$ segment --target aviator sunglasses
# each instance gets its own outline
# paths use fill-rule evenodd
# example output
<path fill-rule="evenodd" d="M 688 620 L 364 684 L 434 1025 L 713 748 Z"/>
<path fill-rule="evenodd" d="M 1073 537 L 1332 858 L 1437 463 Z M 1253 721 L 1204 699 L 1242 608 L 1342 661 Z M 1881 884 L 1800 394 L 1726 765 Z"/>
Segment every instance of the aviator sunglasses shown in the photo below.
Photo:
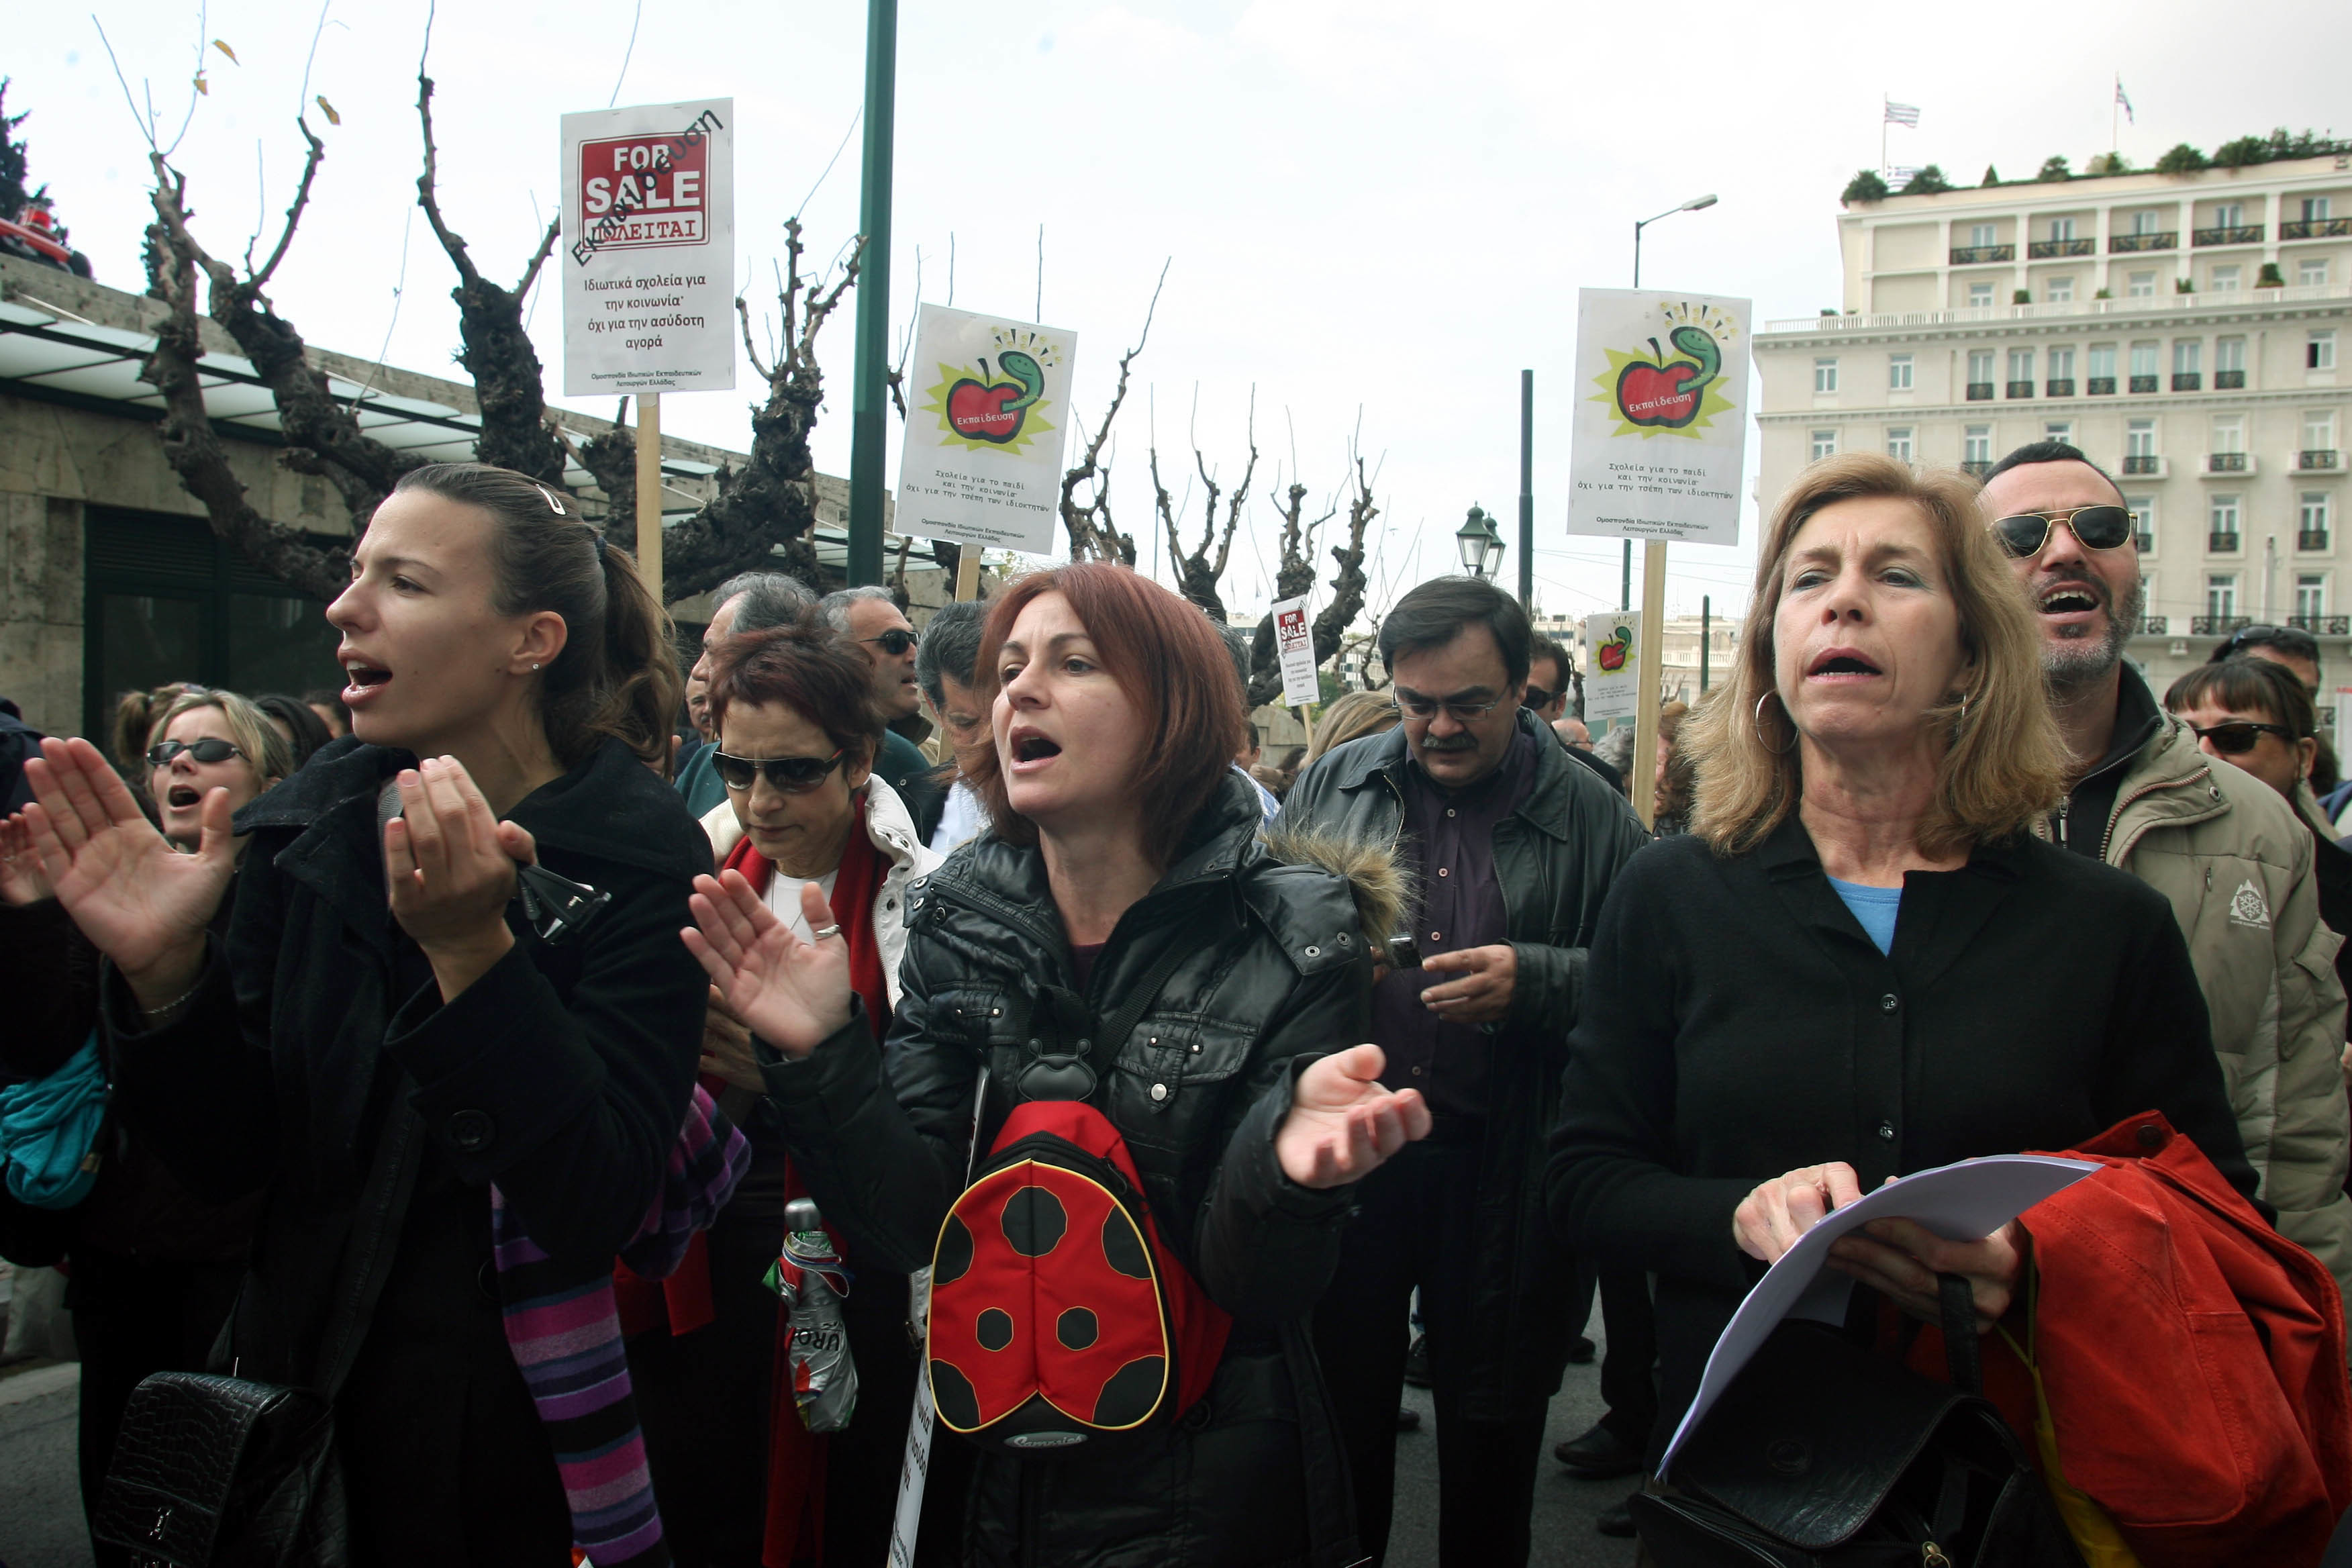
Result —
<path fill-rule="evenodd" d="M 877 644 L 888 657 L 901 657 L 920 645 L 917 633 L 902 628 L 893 628 L 874 637 L 856 639 L 861 642 Z"/>
<path fill-rule="evenodd" d="M 2253 750 L 2263 733 L 2275 734 L 2292 745 L 2301 738 L 2289 726 L 2252 721 L 2233 720 L 2208 727 L 2189 726 L 2200 739 L 2210 742 L 2215 752 L 2230 756 L 2243 755 Z"/>
<path fill-rule="evenodd" d="M 191 754 L 194 762 L 204 764 L 217 764 L 232 758 L 246 755 L 232 742 L 207 736 L 192 742 L 174 740 L 161 742 L 150 747 L 144 755 L 152 767 L 161 768 L 166 766 L 183 751 Z"/>
<path fill-rule="evenodd" d="M 2133 536 L 2133 523 L 2131 512 L 2121 505 L 2103 504 L 2006 516 L 1996 520 L 1991 526 L 2004 550 L 2014 558 L 2032 557 L 2043 548 L 2054 525 L 2064 522 L 2086 549 L 2104 551 L 2120 547 Z"/>
<path fill-rule="evenodd" d="M 771 786 L 784 794 L 805 794 L 816 788 L 843 761 L 845 753 L 839 750 L 827 758 L 803 756 L 760 759 L 746 758 L 714 750 L 714 768 L 728 789 L 740 792 L 751 790 L 758 775 L 764 773 Z"/>

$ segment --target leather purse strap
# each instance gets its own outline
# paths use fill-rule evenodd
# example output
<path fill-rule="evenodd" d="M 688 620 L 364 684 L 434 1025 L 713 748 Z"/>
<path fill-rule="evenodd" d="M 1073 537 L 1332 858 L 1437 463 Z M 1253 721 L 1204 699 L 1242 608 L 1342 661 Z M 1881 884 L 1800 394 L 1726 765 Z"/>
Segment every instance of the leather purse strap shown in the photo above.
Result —
<path fill-rule="evenodd" d="M 1942 1327 L 1950 1385 L 1967 1394 L 1981 1396 L 1984 1391 L 1981 1347 L 1971 1286 L 1965 1277 L 1950 1273 L 1938 1274 Z"/>

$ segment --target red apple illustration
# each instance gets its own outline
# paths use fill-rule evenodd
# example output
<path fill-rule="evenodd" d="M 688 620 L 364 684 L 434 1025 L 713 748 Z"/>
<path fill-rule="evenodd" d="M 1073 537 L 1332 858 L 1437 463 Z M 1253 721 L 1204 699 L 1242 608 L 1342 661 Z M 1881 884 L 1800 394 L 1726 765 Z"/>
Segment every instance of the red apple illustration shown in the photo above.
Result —
<path fill-rule="evenodd" d="M 945 401 L 949 422 L 957 435 L 967 439 L 982 440 L 1000 445 L 1011 443 L 1018 437 L 1025 418 L 1025 409 L 1008 409 L 1005 405 L 1023 395 L 1023 388 L 1014 384 L 988 385 L 967 377 L 953 384 Z"/>
<path fill-rule="evenodd" d="M 1618 412 L 1626 422 L 1634 426 L 1679 429 L 1689 426 L 1698 416 L 1704 390 L 1720 370 L 1720 353 L 1709 334 L 1686 325 L 1675 330 L 1670 337 L 1678 350 L 1696 357 L 1669 363 L 1647 363 L 1637 361 L 1625 365 L 1619 374 L 1616 393 Z"/>
<path fill-rule="evenodd" d="M 1602 670 L 1612 673 L 1622 669 L 1626 663 L 1631 643 L 1630 629 L 1621 626 L 1616 630 L 1612 638 L 1598 647 L 1595 651 L 1595 660 Z"/>

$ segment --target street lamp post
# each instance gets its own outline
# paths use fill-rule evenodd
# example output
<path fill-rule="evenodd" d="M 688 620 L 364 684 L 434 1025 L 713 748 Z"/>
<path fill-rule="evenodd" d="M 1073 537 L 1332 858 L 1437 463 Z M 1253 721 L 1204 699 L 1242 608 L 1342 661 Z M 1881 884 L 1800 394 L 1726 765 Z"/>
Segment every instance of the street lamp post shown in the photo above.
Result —
<path fill-rule="evenodd" d="M 1490 580 L 1498 571 L 1506 547 L 1490 517 L 1478 505 L 1473 505 L 1462 528 L 1456 531 L 1457 549 L 1465 572 L 1475 577 Z"/>

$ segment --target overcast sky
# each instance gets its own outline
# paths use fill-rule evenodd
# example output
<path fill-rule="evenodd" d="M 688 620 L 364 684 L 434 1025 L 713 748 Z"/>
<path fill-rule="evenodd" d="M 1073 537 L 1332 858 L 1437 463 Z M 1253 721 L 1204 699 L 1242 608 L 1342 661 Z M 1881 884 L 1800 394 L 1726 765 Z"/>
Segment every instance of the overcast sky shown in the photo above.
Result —
<path fill-rule="evenodd" d="M 1115 514 L 1154 560 L 1146 452 L 1155 410 L 1163 476 L 1191 473 L 1190 430 L 1228 482 L 1244 460 L 1244 416 L 1254 385 L 1262 467 L 1227 588 L 1234 605 L 1262 603 L 1273 562 L 1267 491 L 1297 468 L 1319 499 L 1341 484 L 1351 429 L 1379 470 L 1378 580 L 1402 586 L 1453 562 L 1452 532 L 1473 500 L 1516 520 L 1518 371 L 1536 371 L 1538 589 L 1543 609 L 1580 614 L 1617 604 L 1617 545 L 1563 533 L 1575 289 L 1628 282 L 1631 223 L 1706 192 L 1721 202 L 1647 230 L 1643 271 L 1650 283 L 1754 299 L 1759 320 L 1806 315 L 1840 301 L 1833 218 L 1844 180 L 1879 158 L 1882 94 L 1921 107 L 1919 129 L 1892 131 L 1893 158 L 1973 183 L 1990 162 L 2013 179 L 2060 152 L 2081 163 L 2107 147 L 2115 72 L 2137 109 L 2121 147 L 2141 164 L 2183 139 L 2202 146 L 2283 123 L 2352 132 L 2343 86 L 2352 11 L 2339 0 L 2284 0 L 2241 21 L 2184 0 L 1915 6 L 1454 5 L 1352 0 L 962 5 L 901 0 L 892 315 L 907 320 L 921 247 L 923 298 L 943 302 L 952 235 L 957 306 L 1025 318 L 1038 300 L 1038 226 L 1044 225 L 1043 320 L 1079 334 L 1075 412 L 1091 428 L 1166 258 L 1174 264 L 1116 442 Z M 451 270 L 413 206 L 418 148 L 415 70 L 425 5 L 333 0 L 310 83 L 341 111 L 313 203 L 274 297 L 312 343 L 446 375 L 457 340 Z M 623 104 L 732 96 L 737 102 L 738 283 L 760 303 L 786 215 L 802 207 L 814 254 L 833 254 L 857 227 L 858 142 L 824 174 L 862 100 L 863 5 L 671 2 L 646 7 L 619 93 Z M 605 106 L 622 72 L 635 0 L 444 5 L 431 37 L 443 211 L 489 274 L 516 278 L 554 198 L 559 114 Z M 178 151 L 201 238 L 223 254 L 286 205 L 301 147 L 291 123 L 318 12 L 305 4 L 100 0 L 96 10 L 136 94 L 148 80 L 168 141 L 184 114 L 198 37 L 226 39 L 244 63 L 207 53 L 210 86 Z M 32 167 L 103 281 L 136 289 L 147 174 L 140 129 L 83 7 L 17 5 L 7 26 L 8 110 L 26 110 Z M 1752 502 L 1739 549 L 1675 547 L 1667 599 L 1676 613 L 1745 601 L 1755 526 Z M 666 398 L 665 430 L 740 450 L 749 441 L 748 391 Z M 824 471 L 846 473 L 852 331 L 845 310 L 822 340 L 831 400 L 814 445 Z M 557 301 L 535 310 L 531 334 L 560 384 Z"/>

